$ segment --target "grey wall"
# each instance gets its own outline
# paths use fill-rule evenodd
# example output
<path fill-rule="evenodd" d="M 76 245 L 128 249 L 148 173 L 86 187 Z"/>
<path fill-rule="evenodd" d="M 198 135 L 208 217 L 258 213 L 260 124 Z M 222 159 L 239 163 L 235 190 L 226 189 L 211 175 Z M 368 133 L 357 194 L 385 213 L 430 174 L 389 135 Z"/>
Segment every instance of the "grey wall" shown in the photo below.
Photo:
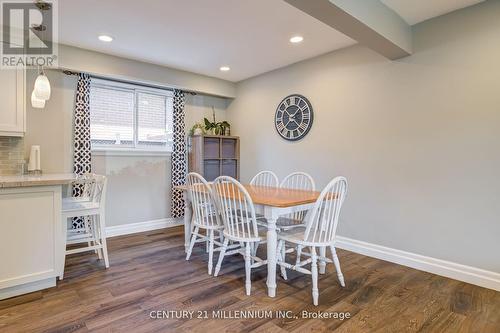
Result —
<path fill-rule="evenodd" d="M 227 119 L 227 115 L 226 110 L 231 100 L 211 96 L 201 95 L 191 95 L 187 94 L 186 97 L 186 105 L 185 109 L 186 113 L 185 120 L 186 132 L 188 133 L 191 128 L 195 123 L 199 122 L 203 123 L 203 118 L 207 118 L 212 120 L 212 105 L 214 108 L 217 123 L 218 122 Z"/>
<path fill-rule="evenodd" d="M 24 140 L 25 150 L 25 157 L 28 159 L 31 145 L 40 145 L 41 153 L 41 167 L 44 173 L 73 173 L 73 114 L 75 95 L 76 81 L 76 77 L 62 74 L 61 72 L 49 70 L 45 72 L 51 84 L 51 99 L 47 101 L 44 109 L 38 109 L 32 108 L 30 99 L 34 84 L 37 74 L 36 70 L 27 70 L 26 79 L 26 132 Z"/>
<path fill-rule="evenodd" d="M 92 164 L 93 172 L 108 176 L 108 189 L 106 213 L 106 226 L 111 226 L 162 219 L 170 216 L 171 180 L 170 182 L 171 166 L 169 156 L 106 156 L 94 154 Z"/>
<path fill-rule="evenodd" d="M 108 176 L 107 217 L 107 226 L 119 225 L 161 219 L 170 217 L 170 199 L 171 195 L 170 170 L 170 156 L 127 156 L 105 155 L 93 153 L 92 167 L 94 172 Z M 29 70 L 27 74 L 27 130 L 24 142 L 25 158 L 28 158 L 31 145 L 41 145 L 41 167 L 45 173 L 73 173 L 73 116 L 76 82 L 76 76 L 68 76 L 59 71 L 47 70 L 47 75 L 51 83 L 52 91 L 51 98 L 44 109 L 32 109 L 29 99 L 37 73 L 33 70 Z M 221 120 L 226 118 L 227 99 L 201 95 L 187 95 L 186 108 L 186 131 L 195 123 L 206 117 L 211 117 L 211 105 L 216 109 L 216 118 Z"/>
<path fill-rule="evenodd" d="M 398 61 L 389 61 L 365 48 L 354 46 L 241 82 L 237 87 L 237 96 L 227 111 L 236 134 L 241 136 L 242 179 L 246 181 L 261 169 L 275 170 L 281 178 L 294 170 L 303 170 L 313 175 L 320 187 L 336 175 L 345 175 L 349 181 L 349 191 L 339 229 L 340 235 L 372 243 L 494 271 L 500 273 L 500 219 L 500 154 L 500 60 L 500 1 L 490 1 L 479 5 L 428 21 L 414 27 L 414 55 Z M 315 110 L 314 124 L 308 136 L 299 142 L 289 143 L 280 138 L 274 129 L 273 120 L 275 109 L 282 98 L 290 93 L 301 93 L 309 98 Z"/>

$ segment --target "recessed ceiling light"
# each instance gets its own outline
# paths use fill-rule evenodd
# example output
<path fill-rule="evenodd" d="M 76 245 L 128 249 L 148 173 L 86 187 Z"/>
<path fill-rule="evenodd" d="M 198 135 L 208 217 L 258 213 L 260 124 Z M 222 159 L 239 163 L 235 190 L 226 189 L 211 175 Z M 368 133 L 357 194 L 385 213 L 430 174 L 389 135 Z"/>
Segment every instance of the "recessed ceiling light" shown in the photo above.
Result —
<path fill-rule="evenodd" d="M 230 67 L 226 66 L 222 66 L 221 68 L 220 66 L 220 71 L 229 71 L 230 69 Z"/>
<path fill-rule="evenodd" d="M 293 43 L 298 43 L 302 42 L 304 38 L 301 36 L 292 36 L 294 37 L 290 38 L 290 42 Z"/>
<path fill-rule="evenodd" d="M 110 42 L 114 40 L 113 39 L 111 36 L 107 35 L 99 35 L 98 38 L 100 41 L 106 42 Z"/>

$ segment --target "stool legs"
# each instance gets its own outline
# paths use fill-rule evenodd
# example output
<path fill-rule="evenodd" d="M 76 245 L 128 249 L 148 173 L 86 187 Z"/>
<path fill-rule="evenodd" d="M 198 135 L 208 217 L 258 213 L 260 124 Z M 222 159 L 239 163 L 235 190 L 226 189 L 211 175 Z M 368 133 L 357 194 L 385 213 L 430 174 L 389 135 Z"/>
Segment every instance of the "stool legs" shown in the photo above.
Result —
<path fill-rule="evenodd" d="M 97 253 L 99 259 L 104 261 L 105 267 L 109 269 L 109 260 L 107 248 L 104 211 L 99 213 L 100 214 L 89 216 L 84 216 L 62 215 L 61 242 L 61 255 L 59 271 L 59 280 L 63 280 L 64 274 L 65 258 L 67 254 L 77 253 L 81 252 L 90 251 Z M 68 250 L 66 248 L 68 240 L 68 222 L 75 217 L 82 217 L 85 224 L 84 229 L 86 234 L 91 239 L 84 239 L 82 243 L 86 243 L 88 247 L 79 248 Z"/>
<path fill-rule="evenodd" d="M 105 225 L 105 221 L 104 212 L 101 212 L 101 213 L 97 218 L 99 222 L 100 234 L 100 238 L 105 265 L 106 268 L 109 268 L 109 261 L 107 247 L 106 234 Z"/>

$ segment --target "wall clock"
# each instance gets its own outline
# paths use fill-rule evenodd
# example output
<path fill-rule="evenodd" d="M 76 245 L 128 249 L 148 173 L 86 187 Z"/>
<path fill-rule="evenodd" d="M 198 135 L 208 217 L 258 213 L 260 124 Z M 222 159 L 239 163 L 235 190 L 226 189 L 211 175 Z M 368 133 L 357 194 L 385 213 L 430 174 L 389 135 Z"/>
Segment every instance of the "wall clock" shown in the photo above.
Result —
<path fill-rule="evenodd" d="M 277 107 L 275 115 L 275 127 L 279 135 L 283 138 L 290 141 L 294 141 L 302 139 L 309 131 L 311 129 L 313 121 L 313 110 L 311 105 L 307 98 L 301 95 L 293 94 L 284 98 Z"/>

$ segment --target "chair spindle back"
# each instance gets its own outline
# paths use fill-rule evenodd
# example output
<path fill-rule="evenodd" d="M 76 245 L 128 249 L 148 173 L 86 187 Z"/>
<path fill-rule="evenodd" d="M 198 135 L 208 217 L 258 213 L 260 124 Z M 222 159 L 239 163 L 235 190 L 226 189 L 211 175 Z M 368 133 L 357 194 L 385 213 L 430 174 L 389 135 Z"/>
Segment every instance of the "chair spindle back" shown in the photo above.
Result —
<path fill-rule="evenodd" d="M 194 223 L 205 228 L 212 228 L 222 225 L 216 207 L 215 197 L 212 189 L 206 180 L 198 173 L 189 173 L 186 178 L 188 187 L 188 192 L 192 205 L 193 209 Z"/>
<path fill-rule="evenodd" d="M 304 237 L 305 241 L 316 243 L 331 244 L 335 237 L 341 208 L 345 198 L 347 190 L 347 180 L 343 177 L 336 177 L 324 188 L 317 200 L 312 212 L 311 218 L 308 222 Z"/>
<path fill-rule="evenodd" d="M 258 174 L 254 176 L 250 182 L 251 185 L 269 187 L 277 187 L 279 186 L 279 182 L 278 178 L 274 172 L 270 171 L 262 171 L 258 173 Z"/>
<path fill-rule="evenodd" d="M 315 191 L 315 183 L 313 178 L 308 174 L 304 172 L 295 172 L 290 174 L 284 178 L 280 185 L 281 188 L 293 189 L 309 191 Z M 298 221 L 302 221 L 306 212 L 302 211 L 291 213 L 284 217 Z"/>
<path fill-rule="evenodd" d="M 243 241 L 259 238 L 254 205 L 252 200 L 246 189 L 234 178 L 227 176 L 221 176 L 216 178 L 213 185 L 216 195 L 223 222 L 225 227 L 225 233 L 234 240 Z"/>

